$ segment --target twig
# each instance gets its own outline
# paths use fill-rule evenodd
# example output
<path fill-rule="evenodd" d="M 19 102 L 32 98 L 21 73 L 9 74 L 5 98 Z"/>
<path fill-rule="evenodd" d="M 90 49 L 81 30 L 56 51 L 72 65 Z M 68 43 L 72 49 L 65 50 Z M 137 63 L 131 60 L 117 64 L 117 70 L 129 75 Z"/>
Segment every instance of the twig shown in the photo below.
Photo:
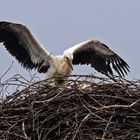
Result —
<path fill-rule="evenodd" d="M 31 140 L 27 135 L 25 131 L 25 125 L 23 121 L 22 123 L 22 130 L 26 140 Z"/>
<path fill-rule="evenodd" d="M 76 140 L 75 139 L 83 123 L 89 118 L 91 114 L 90 113 L 86 115 L 81 122 L 78 127 L 76 131 L 74 136 L 73 136 L 72 140 Z"/>
<path fill-rule="evenodd" d="M 0 83 L 2 79 L 8 72 L 9 72 L 13 65 L 13 60 L 11 64 L 9 67 L 4 73 L 5 74 L 1 74 L 3 75 L 0 77 Z"/>
<path fill-rule="evenodd" d="M 107 131 L 108 128 L 111 123 L 112 118 L 114 114 L 114 112 L 113 112 L 109 119 L 109 120 L 106 126 L 102 136 L 101 140 L 104 140 L 106 135 Z"/>

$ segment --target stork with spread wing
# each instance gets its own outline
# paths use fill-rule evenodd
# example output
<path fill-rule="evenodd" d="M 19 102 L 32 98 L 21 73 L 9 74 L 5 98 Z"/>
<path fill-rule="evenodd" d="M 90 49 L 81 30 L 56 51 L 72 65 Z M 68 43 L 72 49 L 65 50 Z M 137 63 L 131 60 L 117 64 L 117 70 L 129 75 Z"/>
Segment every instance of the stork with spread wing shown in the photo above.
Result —
<path fill-rule="evenodd" d="M 104 44 L 99 41 L 95 40 L 88 40 L 78 44 L 64 51 L 63 55 L 54 56 L 51 54 L 37 42 L 27 27 L 20 24 L 13 23 L 9 22 L 6 22 L 2 21 L 4 22 L 0 22 L 0 43 L 4 43 L 3 44 L 11 55 L 14 56 L 23 67 L 29 69 L 36 69 L 40 73 L 47 73 L 47 77 L 45 78 L 50 78 L 60 76 L 66 76 L 70 75 L 73 69 L 73 65 L 78 65 L 78 64 L 82 65 L 85 64 L 89 65 L 99 72 L 100 72 L 106 75 L 113 75 L 113 69 L 117 72 L 119 76 L 124 77 L 129 71 L 129 66 L 123 59 Z"/>

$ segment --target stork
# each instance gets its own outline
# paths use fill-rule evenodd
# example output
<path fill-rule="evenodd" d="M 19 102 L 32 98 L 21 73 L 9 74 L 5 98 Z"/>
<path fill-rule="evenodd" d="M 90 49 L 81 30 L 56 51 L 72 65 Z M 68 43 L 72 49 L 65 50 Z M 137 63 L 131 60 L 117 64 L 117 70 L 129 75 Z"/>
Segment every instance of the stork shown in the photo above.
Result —
<path fill-rule="evenodd" d="M 120 77 L 124 77 L 129 71 L 129 65 L 117 54 L 111 50 L 108 46 L 101 42 L 100 41 L 91 39 L 78 44 L 64 51 L 65 52 L 61 55 L 55 56 L 47 51 L 45 48 L 38 43 L 30 31 L 26 26 L 20 24 L 3 21 L 1 22 L 0 23 L 0 43 L 4 43 L 3 44 L 10 54 L 15 57 L 22 66 L 27 69 L 36 69 L 40 73 L 47 73 L 46 79 L 59 76 L 69 76 L 71 73 L 73 69 L 73 65 L 78 65 L 78 64 L 82 65 L 86 64 L 89 65 L 99 72 L 104 73 L 102 74 L 113 76 L 113 69 L 117 72 Z"/>

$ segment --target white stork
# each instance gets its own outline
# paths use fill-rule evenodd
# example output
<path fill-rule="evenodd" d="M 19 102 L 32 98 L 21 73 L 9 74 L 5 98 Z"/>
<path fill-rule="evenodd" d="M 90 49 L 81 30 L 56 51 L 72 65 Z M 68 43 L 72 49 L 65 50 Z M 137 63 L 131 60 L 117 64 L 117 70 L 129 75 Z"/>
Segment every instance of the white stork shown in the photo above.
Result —
<path fill-rule="evenodd" d="M 50 78 L 60 76 L 66 76 L 70 75 L 73 69 L 73 65 L 84 64 L 89 64 L 98 71 L 106 75 L 114 76 L 113 75 L 112 67 L 118 74 L 118 75 L 122 77 L 129 72 L 129 65 L 118 55 L 110 49 L 104 44 L 99 41 L 95 40 L 88 40 L 74 46 L 64 51 L 63 55 L 54 56 L 51 54 L 38 43 L 33 36 L 27 27 L 20 24 L 19 24 L 8 22 L 2 21 L 4 22 L 0 22 L 0 43 L 4 43 L 3 44 L 11 55 L 15 57 L 22 66 L 27 69 L 36 69 L 40 73 L 47 73 L 47 79 Z"/>

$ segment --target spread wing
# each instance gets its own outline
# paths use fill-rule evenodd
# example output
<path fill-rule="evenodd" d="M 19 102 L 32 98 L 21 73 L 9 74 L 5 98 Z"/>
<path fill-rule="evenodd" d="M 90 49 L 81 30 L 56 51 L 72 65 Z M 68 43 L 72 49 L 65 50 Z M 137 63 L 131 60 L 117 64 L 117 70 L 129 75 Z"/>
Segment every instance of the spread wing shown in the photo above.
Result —
<path fill-rule="evenodd" d="M 40 45 L 35 39 L 29 30 L 24 26 L 20 24 L 18 24 L 7 22 L 0 22 L 0 43 L 4 43 L 3 44 L 11 55 L 15 57 L 22 66 L 27 69 L 36 69 L 40 72 L 47 72 L 48 68 L 49 68 L 51 63 L 53 60 L 53 56 L 51 55 L 42 47 Z"/>
<path fill-rule="evenodd" d="M 129 72 L 129 65 L 118 55 L 114 52 L 108 47 L 104 44 L 99 41 L 95 40 L 89 40 L 84 42 L 83 42 L 74 46 L 75 47 L 70 48 L 64 52 L 72 53 L 71 54 L 73 55 L 73 59 L 72 63 L 75 65 L 80 64 L 90 64 L 92 68 L 93 67 L 98 71 L 107 75 L 109 75 L 107 74 L 113 75 L 113 73 L 112 69 L 113 69 L 122 77 Z"/>

